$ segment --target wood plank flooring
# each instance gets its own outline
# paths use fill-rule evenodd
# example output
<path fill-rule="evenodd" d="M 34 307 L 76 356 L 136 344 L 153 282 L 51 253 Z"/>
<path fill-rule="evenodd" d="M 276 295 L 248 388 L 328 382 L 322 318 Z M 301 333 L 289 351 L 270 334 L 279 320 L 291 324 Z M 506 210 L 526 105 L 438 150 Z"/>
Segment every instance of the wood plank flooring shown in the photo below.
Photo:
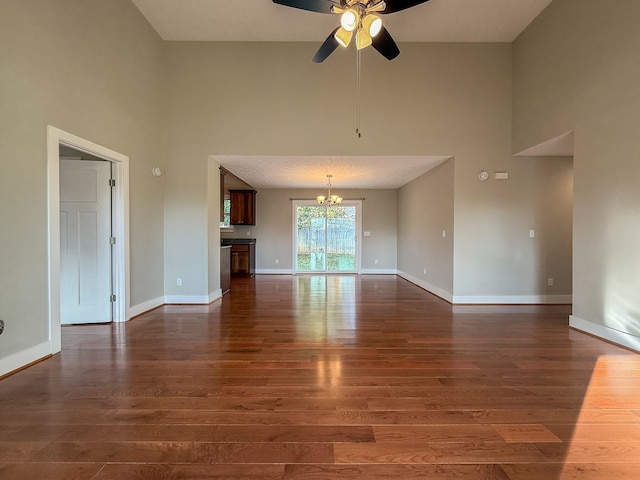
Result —
<path fill-rule="evenodd" d="M 569 306 L 453 307 L 400 278 L 389 276 L 258 276 L 234 279 L 231 292 L 211 306 L 165 306 L 122 325 L 75 326 L 63 328 L 63 353 L 0 381 L 0 479 L 5 480 L 351 479 L 360 479 L 627 480 L 640 478 L 640 356 L 568 328 Z"/>

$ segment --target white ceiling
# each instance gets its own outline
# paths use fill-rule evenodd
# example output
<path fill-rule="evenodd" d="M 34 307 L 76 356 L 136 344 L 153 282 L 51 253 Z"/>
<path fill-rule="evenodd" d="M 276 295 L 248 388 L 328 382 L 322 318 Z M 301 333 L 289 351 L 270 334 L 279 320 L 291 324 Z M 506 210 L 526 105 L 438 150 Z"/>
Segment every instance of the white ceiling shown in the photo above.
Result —
<path fill-rule="evenodd" d="M 270 0 L 132 0 L 154 28 L 164 40 L 193 41 L 323 41 L 338 23 L 337 15 L 315 13 L 275 4 Z M 552 0 L 431 0 L 410 9 L 384 16 L 383 20 L 386 27 L 397 42 L 512 42 Z"/>
<path fill-rule="evenodd" d="M 296 41 L 322 42 L 338 23 L 337 15 L 315 13 L 274 4 L 271 0 L 132 0 L 163 40 L 178 41 Z M 413 156 L 366 156 L 348 157 L 326 156 L 215 156 L 213 156 L 228 170 L 255 188 L 315 188 L 326 185 L 326 174 L 332 174 L 335 188 L 399 188 L 450 157 L 435 155 Z M 382 17 L 386 27 L 397 42 L 512 42 L 552 0 L 431 0 L 424 4 Z"/>
<path fill-rule="evenodd" d="M 225 168 L 256 189 L 291 188 L 314 188 L 326 185 L 327 181 L 326 175 L 333 175 L 332 184 L 337 188 L 397 189 L 451 157 L 447 156 L 273 156 L 213 155 L 213 157 Z"/>

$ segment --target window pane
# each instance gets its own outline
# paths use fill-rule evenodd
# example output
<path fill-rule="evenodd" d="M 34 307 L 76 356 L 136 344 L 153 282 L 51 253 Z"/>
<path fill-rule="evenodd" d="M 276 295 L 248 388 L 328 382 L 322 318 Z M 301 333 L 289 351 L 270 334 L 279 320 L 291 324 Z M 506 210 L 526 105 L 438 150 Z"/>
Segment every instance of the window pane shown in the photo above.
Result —
<path fill-rule="evenodd" d="M 327 270 L 339 272 L 352 271 L 356 270 L 356 206 L 337 206 L 327 208 Z"/>
<path fill-rule="evenodd" d="M 318 206 L 298 206 L 297 211 L 297 271 L 326 271 L 325 241 L 325 227 L 326 223 L 325 208 Z"/>

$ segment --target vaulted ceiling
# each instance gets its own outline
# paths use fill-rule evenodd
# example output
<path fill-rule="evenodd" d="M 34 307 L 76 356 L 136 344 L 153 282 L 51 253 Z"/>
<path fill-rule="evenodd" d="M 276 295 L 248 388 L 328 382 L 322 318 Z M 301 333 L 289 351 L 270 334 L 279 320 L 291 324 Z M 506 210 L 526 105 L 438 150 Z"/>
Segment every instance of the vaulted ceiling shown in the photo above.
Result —
<path fill-rule="evenodd" d="M 164 40 L 187 41 L 323 41 L 337 23 L 335 15 L 326 15 L 290 8 L 275 4 L 270 0 L 132 0 Z M 385 16 L 384 21 L 387 28 L 398 42 L 512 42 L 552 0 L 431 0 L 412 9 Z"/>
<path fill-rule="evenodd" d="M 337 23 L 337 17 L 277 5 L 270 0 L 132 0 L 163 40 L 172 41 L 211 41 L 322 42 Z M 444 161 L 447 157 L 429 155 L 404 157 L 375 156 L 363 157 L 330 157 L 308 156 L 282 157 L 228 155 L 216 158 L 224 167 L 256 188 L 294 188 L 317 187 L 329 172 L 334 175 L 334 183 L 342 188 L 398 188 Z M 385 25 L 397 42 L 512 42 L 552 0 L 431 0 L 410 10 L 383 16 Z"/>

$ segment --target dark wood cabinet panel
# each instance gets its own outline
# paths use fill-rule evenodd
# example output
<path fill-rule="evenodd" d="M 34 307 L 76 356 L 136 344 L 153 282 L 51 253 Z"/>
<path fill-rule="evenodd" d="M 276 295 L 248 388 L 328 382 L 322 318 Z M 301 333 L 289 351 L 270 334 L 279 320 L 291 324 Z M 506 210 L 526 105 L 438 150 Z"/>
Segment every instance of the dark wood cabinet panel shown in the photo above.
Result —
<path fill-rule="evenodd" d="M 255 275 L 255 244 L 234 244 L 231 248 L 231 275 Z"/>
<path fill-rule="evenodd" d="M 231 206 L 230 223 L 233 225 L 255 225 L 255 202 L 256 190 L 230 190 L 230 198 Z"/>

